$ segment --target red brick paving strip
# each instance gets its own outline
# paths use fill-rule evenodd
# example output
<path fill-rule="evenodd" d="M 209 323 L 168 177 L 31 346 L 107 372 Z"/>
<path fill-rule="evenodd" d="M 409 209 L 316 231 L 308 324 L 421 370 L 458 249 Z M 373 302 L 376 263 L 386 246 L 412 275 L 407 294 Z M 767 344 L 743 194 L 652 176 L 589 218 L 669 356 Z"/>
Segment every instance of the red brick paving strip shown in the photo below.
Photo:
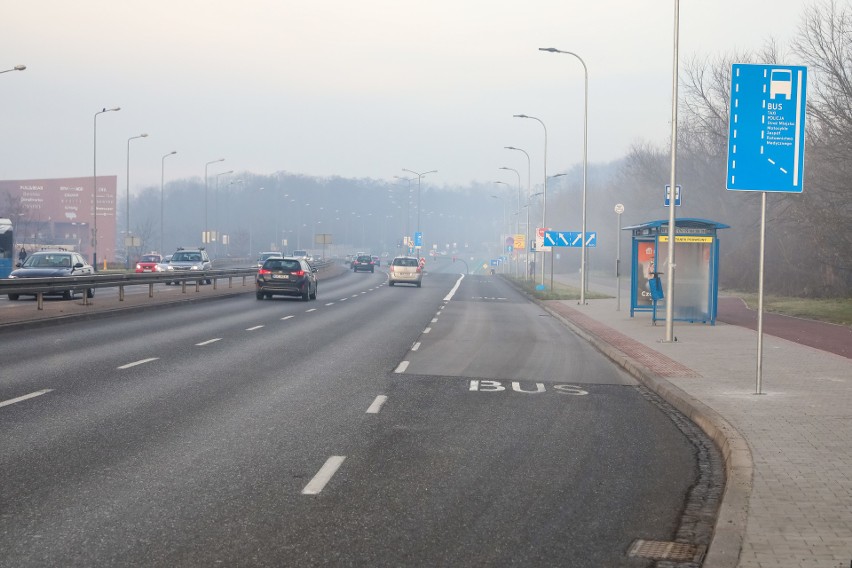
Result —
<path fill-rule="evenodd" d="M 605 325 L 560 302 L 547 302 L 548 307 L 577 326 L 612 346 L 659 376 L 666 378 L 676 377 L 689 378 L 701 378 L 700 374 L 629 337 Z"/>

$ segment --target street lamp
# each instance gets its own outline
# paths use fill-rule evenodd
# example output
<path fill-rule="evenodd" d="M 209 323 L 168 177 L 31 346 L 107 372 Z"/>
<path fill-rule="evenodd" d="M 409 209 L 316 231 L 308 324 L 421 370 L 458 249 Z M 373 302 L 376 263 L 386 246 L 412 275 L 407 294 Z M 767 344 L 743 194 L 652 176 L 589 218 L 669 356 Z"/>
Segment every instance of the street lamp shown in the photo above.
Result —
<path fill-rule="evenodd" d="M 567 54 L 572 56 L 579 60 L 583 67 L 584 73 L 584 129 L 583 152 L 583 179 L 582 202 L 582 221 L 581 234 L 583 235 L 581 245 L 581 291 L 580 304 L 585 306 L 586 277 L 586 206 L 587 184 L 587 151 L 588 129 L 588 69 L 583 59 L 575 53 L 567 51 L 562 51 L 555 48 L 539 48 L 539 50 L 554 53 Z M 667 302 L 667 307 L 672 302 Z"/>
<path fill-rule="evenodd" d="M 130 216 L 130 195 L 129 191 L 130 167 L 130 141 L 135 139 L 147 137 L 148 133 L 142 133 L 142 134 L 128 138 L 127 145 L 127 159 L 126 166 L 127 164 L 126 187 L 126 234 L 128 238 L 125 239 L 125 249 L 128 249 L 128 239 L 131 235 Z M 130 259 L 129 254 L 126 254 L 126 270 L 130 268 Z M 129 251 L 125 250 L 126 253 Z"/>
<path fill-rule="evenodd" d="M 0 74 L 5 73 L 12 71 L 22 71 L 26 69 L 26 65 L 16 65 L 15 67 L 6 70 L 0 71 Z"/>
<path fill-rule="evenodd" d="M 542 229 L 547 228 L 546 215 L 547 189 L 547 130 L 546 126 L 542 120 L 536 117 L 523 114 L 519 114 L 512 117 L 531 119 L 538 121 L 542 125 L 544 132 L 544 179 L 542 207 Z M 544 290 L 546 252 L 542 251 L 542 279 L 540 289 Z M 551 267 L 551 282 L 552 280 L 552 269 Z"/>
<path fill-rule="evenodd" d="M 397 179 L 408 182 L 408 189 L 406 201 L 406 205 L 407 209 L 406 212 L 405 235 L 406 238 L 410 238 L 410 221 L 411 187 L 410 182 L 418 178 L 406 178 L 398 176 L 394 176 L 395 179 Z"/>
<path fill-rule="evenodd" d="M 500 170 L 508 170 L 515 173 L 518 178 L 518 208 L 517 219 L 515 222 L 515 234 L 518 235 L 521 231 L 521 174 L 514 168 L 508 168 L 505 166 L 500 166 Z M 521 260 L 519 255 L 515 264 L 516 270 L 516 276 L 520 276 L 521 269 L 520 266 Z"/>
<path fill-rule="evenodd" d="M 203 230 L 202 243 L 206 244 L 209 239 L 208 212 L 208 166 L 218 162 L 224 162 L 225 157 L 205 163 L 205 189 L 204 212 L 204 225 Z"/>
<path fill-rule="evenodd" d="M 216 242 L 215 251 L 217 257 L 219 253 L 220 232 L 219 221 L 218 195 L 219 191 L 219 176 L 226 175 L 233 173 L 233 169 L 225 172 L 216 173 L 216 186 L 214 200 L 215 211 L 214 214 L 214 224 L 215 244 Z"/>
<path fill-rule="evenodd" d="M 528 164 L 528 183 L 527 206 L 526 235 L 526 249 L 525 253 L 526 263 L 526 270 L 527 274 L 523 277 L 526 279 L 530 276 L 530 260 L 529 256 L 530 252 L 530 206 L 529 208 L 531 189 L 531 163 L 529 154 L 525 150 L 511 146 L 506 146 L 505 149 L 523 152 L 527 158 Z"/>
<path fill-rule="evenodd" d="M 110 109 L 104 108 L 94 114 L 93 139 L 93 228 L 92 232 L 93 262 L 92 264 L 96 272 L 98 268 L 97 255 L 97 217 L 98 213 L 97 210 L 98 198 L 97 175 L 97 119 L 98 115 L 108 112 L 119 111 L 121 107 L 115 107 Z"/>
<path fill-rule="evenodd" d="M 421 181 L 422 177 L 430 173 L 437 173 L 437 170 L 433 170 L 421 173 L 415 172 L 411 170 L 403 168 L 403 172 L 404 171 L 414 174 L 418 176 L 418 183 L 417 206 L 417 233 L 421 233 L 420 224 L 420 217 L 421 207 L 420 203 L 421 187 Z M 416 247 L 418 250 L 422 247 L 418 246 Z"/>
<path fill-rule="evenodd" d="M 160 236 L 160 245 L 159 250 L 162 255 L 165 251 L 164 246 L 164 163 L 166 158 L 177 153 L 177 151 L 173 151 L 162 156 L 161 163 L 161 216 L 160 223 L 161 227 Z"/>

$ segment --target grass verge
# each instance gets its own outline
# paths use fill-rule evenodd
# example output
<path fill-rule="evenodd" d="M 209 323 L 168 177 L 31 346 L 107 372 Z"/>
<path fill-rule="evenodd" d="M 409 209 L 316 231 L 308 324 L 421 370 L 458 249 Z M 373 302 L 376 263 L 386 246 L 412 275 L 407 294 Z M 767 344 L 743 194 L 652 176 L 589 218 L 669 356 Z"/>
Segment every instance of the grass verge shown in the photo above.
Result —
<path fill-rule="evenodd" d="M 852 298 L 836 299 L 816 299 L 776 296 L 766 294 L 764 298 L 764 311 L 769 312 L 850 326 L 852 326 Z M 756 310 L 758 306 L 758 297 L 757 293 L 728 290 L 721 294 L 738 297 L 744 300 L 749 307 Z"/>
<path fill-rule="evenodd" d="M 512 277 L 503 276 L 510 280 L 517 286 L 534 297 L 541 300 L 580 300 L 580 289 L 557 282 L 554 282 L 553 289 L 540 290 L 536 290 L 533 282 Z M 590 291 L 586 289 L 585 299 L 604 299 L 611 298 L 612 296 Z"/>

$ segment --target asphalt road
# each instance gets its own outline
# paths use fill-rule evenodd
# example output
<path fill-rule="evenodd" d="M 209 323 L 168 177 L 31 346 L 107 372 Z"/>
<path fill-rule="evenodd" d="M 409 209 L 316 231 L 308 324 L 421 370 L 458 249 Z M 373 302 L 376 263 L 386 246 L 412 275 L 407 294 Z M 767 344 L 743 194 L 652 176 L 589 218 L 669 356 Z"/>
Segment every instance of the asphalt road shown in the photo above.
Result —
<path fill-rule="evenodd" d="M 320 283 L 318 301 L 306 302 L 282 298 L 258 302 L 251 293 L 214 301 L 63 325 L 0 332 L 0 439 L 4 440 L 0 460 L 0 566 L 650 566 L 649 560 L 625 556 L 633 539 L 671 540 L 683 524 L 690 489 L 699 482 L 704 466 L 697 457 L 708 444 L 673 412 L 498 278 L 431 273 L 421 288 L 384 285 L 384 273 L 349 273 Z"/>

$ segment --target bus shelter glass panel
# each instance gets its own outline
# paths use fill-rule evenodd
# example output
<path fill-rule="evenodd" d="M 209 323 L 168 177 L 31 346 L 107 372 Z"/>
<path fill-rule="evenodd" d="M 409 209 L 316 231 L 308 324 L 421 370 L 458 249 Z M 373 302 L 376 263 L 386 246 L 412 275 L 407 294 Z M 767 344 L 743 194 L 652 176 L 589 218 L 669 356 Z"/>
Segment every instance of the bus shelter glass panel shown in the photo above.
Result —
<path fill-rule="evenodd" d="M 682 219 L 676 225 L 677 235 L 675 241 L 675 266 L 673 318 L 682 321 L 715 323 L 718 300 L 718 262 L 719 242 L 715 230 L 728 226 L 711 221 L 692 219 Z M 666 273 L 668 269 L 668 225 L 666 221 L 656 221 L 626 228 L 633 232 L 632 253 L 633 258 L 631 288 L 631 317 L 637 312 L 651 312 L 654 324 L 659 319 L 664 319 L 667 299 L 665 295 Z"/>

